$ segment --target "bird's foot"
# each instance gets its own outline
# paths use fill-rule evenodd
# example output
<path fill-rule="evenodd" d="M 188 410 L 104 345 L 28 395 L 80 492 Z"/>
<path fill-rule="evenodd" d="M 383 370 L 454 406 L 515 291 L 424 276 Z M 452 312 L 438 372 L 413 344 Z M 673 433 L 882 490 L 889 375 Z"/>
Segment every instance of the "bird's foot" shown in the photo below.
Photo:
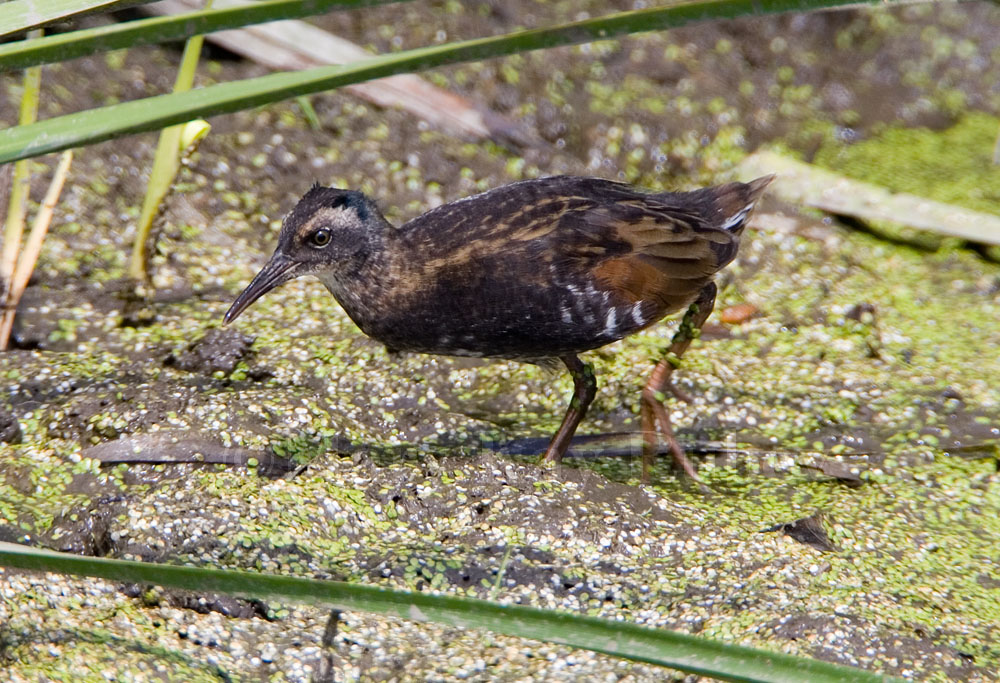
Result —
<path fill-rule="evenodd" d="M 711 491 L 697 473 L 674 434 L 668 412 L 663 403 L 664 395 L 660 392 L 652 392 L 647 389 L 643 393 L 641 401 L 641 411 L 644 441 L 643 446 L 643 459 L 642 484 L 649 484 L 649 473 L 658 450 L 660 435 L 666 441 L 677 467 L 693 481 L 697 484 L 703 493 Z"/>
<path fill-rule="evenodd" d="M 541 464 L 544 466 L 553 467 L 561 464 L 562 457 L 563 453 L 555 449 L 550 444 L 541 460 Z"/>
<path fill-rule="evenodd" d="M 680 388 L 671 380 L 665 388 L 668 391 L 676 398 L 681 401 L 688 404 L 693 403 L 693 397 L 689 394 Z"/>

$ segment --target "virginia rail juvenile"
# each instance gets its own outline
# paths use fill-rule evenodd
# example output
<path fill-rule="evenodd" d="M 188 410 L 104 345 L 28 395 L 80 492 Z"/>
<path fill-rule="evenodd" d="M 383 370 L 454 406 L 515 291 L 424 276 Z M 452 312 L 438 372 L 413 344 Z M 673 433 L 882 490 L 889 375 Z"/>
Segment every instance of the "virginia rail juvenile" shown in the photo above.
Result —
<path fill-rule="evenodd" d="M 666 390 L 679 394 L 671 385 L 671 373 L 712 310 L 717 292 L 712 277 L 736 257 L 742 230 L 754 206 L 773 176 L 681 193 L 647 193 L 624 184 L 595 178 L 562 176 L 518 182 L 436 208 L 398 227 L 389 224 L 371 200 L 360 192 L 314 185 L 285 218 L 273 256 L 226 312 L 225 323 L 232 322 L 256 299 L 284 282 L 303 275 L 314 275 L 325 285 L 360 329 L 392 350 L 459 356 L 489 357 L 535 362 L 559 357 L 574 380 L 574 392 L 567 411 L 543 458 L 558 464 L 596 394 L 593 369 L 578 358 L 579 353 L 601 347 L 654 324 L 668 314 L 689 307 L 676 334 L 641 392 L 644 483 L 658 447 L 657 426 L 680 467 L 697 481 L 696 473 L 676 440 L 664 404 Z"/>

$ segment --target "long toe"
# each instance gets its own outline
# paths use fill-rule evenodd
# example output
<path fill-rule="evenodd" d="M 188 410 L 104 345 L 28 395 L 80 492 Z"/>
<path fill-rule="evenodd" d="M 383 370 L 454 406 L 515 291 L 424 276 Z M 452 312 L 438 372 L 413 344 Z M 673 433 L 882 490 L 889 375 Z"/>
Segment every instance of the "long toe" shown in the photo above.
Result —
<path fill-rule="evenodd" d="M 679 400 L 685 403 L 693 403 L 693 398 L 690 394 L 679 388 L 671 379 L 664 388 Z"/>
<path fill-rule="evenodd" d="M 669 447 L 675 463 L 690 479 L 697 483 L 702 492 L 709 492 L 708 488 L 704 481 L 700 478 L 674 434 L 669 416 L 664 405 L 653 397 L 643 397 L 655 419 L 658 430 Z"/>

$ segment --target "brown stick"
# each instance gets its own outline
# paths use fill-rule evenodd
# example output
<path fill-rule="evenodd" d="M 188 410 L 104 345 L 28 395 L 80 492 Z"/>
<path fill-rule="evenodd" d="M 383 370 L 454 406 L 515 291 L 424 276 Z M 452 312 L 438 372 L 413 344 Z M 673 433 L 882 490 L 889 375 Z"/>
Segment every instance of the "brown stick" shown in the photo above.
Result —
<path fill-rule="evenodd" d="M 71 149 L 62 154 L 45 197 L 36 216 L 27 240 L 18 258 L 4 302 L 3 313 L 0 323 L 0 351 L 7 348 L 17 306 L 33 271 L 39 255 L 57 203 L 65 182 L 73 156 Z"/>

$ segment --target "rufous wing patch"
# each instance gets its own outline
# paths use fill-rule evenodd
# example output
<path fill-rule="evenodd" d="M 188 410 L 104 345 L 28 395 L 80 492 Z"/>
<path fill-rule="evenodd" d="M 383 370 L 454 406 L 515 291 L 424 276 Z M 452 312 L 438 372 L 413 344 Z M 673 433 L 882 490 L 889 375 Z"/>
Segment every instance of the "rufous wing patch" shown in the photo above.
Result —
<path fill-rule="evenodd" d="M 689 278 L 672 276 L 643 256 L 634 255 L 606 260 L 592 270 L 600 288 L 611 293 L 612 297 L 632 305 L 642 304 L 647 326 L 670 313 L 681 309 L 692 301 L 705 282 L 705 277 Z"/>
<path fill-rule="evenodd" d="M 654 266 L 633 255 L 605 260 L 594 268 L 593 274 L 602 288 L 632 304 L 639 302 L 656 301 L 662 299 L 662 293 L 668 279 Z"/>

